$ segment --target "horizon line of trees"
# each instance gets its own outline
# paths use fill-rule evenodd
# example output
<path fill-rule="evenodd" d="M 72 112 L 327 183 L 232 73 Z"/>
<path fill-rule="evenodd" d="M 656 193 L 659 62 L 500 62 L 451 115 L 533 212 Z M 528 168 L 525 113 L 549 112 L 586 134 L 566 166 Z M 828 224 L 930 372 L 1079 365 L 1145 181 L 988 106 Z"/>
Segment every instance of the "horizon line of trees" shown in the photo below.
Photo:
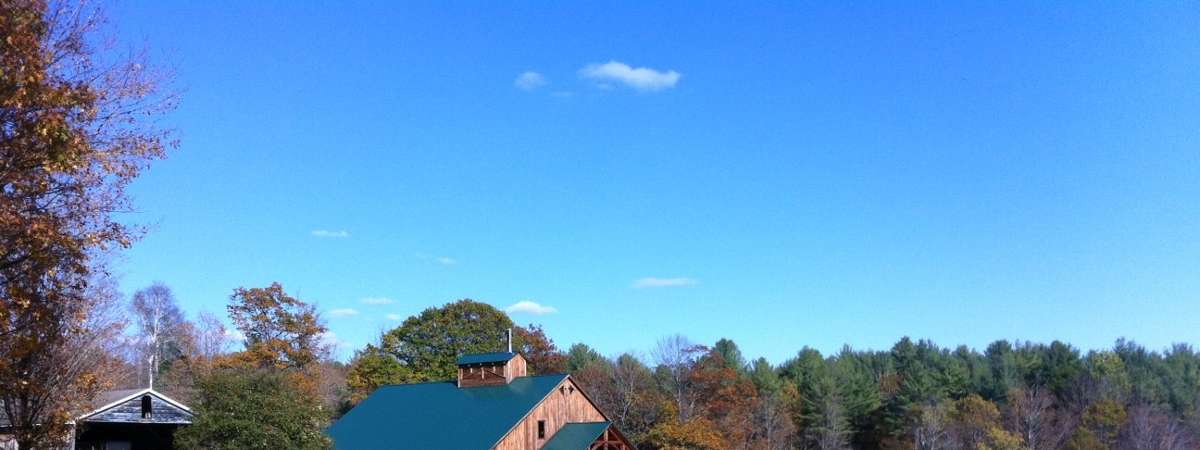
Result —
<path fill-rule="evenodd" d="M 711 345 L 698 344 L 681 335 L 664 336 L 645 357 L 629 352 L 605 357 L 583 342 L 561 350 L 540 325 L 519 326 L 494 306 L 466 299 L 427 309 L 382 334 L 377 342 L 358 349 L 348 363 L 336 361 L 322 336 L 327 330 L 314 307 L 287 294 L 281 285 L 234 289 L 226 309 L 231 323 L 245 337 L 239 348 L 219 317 L 201 312 L 197 322 L 189 321 L 167 286 L 157 283 L 134 293 L 127 306 L 134 325 L 105 356 L 114 377 L 105 384 L 114 388 L 143 387 L 153 378 L 157 389 L 194 407 L 197 423 L 178 434 L 179 448 L 265 448 L 254 443 L 287 442 L 290 448 L 329 448 L 323 429 L 381 385 L 454 379 L 457 355 L 502 350 L 507 346 L 504 330 L 514 328 L 514 349 L 525 355 L 532 373 L 569 373 L 618 427 L 642 450 L 708 449 L 1119 450 L 1182 450 L 1200 447 L 1200 355 L 1188 344 L 1177 344 L 1159 353 L 1122 338 L 1110 349 L 1084 352 L 1058 340 L 1050 343 L 995 341 L 981 352 L 966 346 L 940 347 L 931 341 L 902 338 L 889 350 L 856 350 L 848 346 L 830 355 L 802 345 L 795 356 L 779 364 L 745 357 L 732 339 L 721 339 Z M 104 327 L 121 331 L 125 324 L 117 319 Z"/>
<path fill-rule="evenodd" d="M 1111 349 L 1084 352 L 1058 340 L 1050 343 L 995 341 L 982 352 L 963 346 L 945 349 L 928 340 L 900 339 L 890 350 L 855 350 L 848 346 L 830 356 L 803 345 L 794 357 L 775 366 L 764 358 L 746 359 L 734 341 L 722 338 L 711 345 L 697 344 L 680 335 L 665 336 L 649 353 L 649 361 L 629 352 L 606 358 L 582 342 L 560 351 L 540 326 L 516 327 L 515 347 L 525 355 L 533 373 L 569 372 L 628 437 L 641 449 L 821 449 L 1009 450 L 1200 449 L 1200 355 L 1188 344 L 1177 344 L 1162 352 L 1150 351 L 1132 341 L 1119 339 Z M 462 299 L 415 315 L 356 353 L 348 367 L 346 406 L 354 404 L 381 385 L 453 378 L 453 359 L 457 354 L 502 349 L 505 342 L 498 331 L 514 325 L 507 315 L 489 305 Z"/>
<path fill-rule="evenodd" d="M 525 355 L 532 373 L 569 373 L 629 438 L 642 450 L 693 449 L 822 449 L 1009 450 L 1196 449 L 1200 442 L 1200 355 L 1188 344 L 1177 344 L 1159 353 L 1122 338 L 1110 349 L 1084 352 L 1058 340 L 1048 343 L 995 341 L 981 352 L 966 346 L 940 347 L 931 341 L 902 338 L 888 350 L 856 350 L 848 346 L 830 355 L 801 345 L 795 356 L 779 364 L 745 357 L 732 339 L 721 339 L 711 345 L 696 344 L 680 334 L 663 337 L 645 357 L 628 352 L 606 357 L 582 342 L 561 350 L 540 325 L 519 326 L 494 306 L 466 299 L 424 310 L 382 334 L 377 342 L 358 349 L 348 363 L 336 362 L 318 337 L 325 329 L 312 307 L 286 295 L 278 284 L 262 289 L 236 289 L 228 307 L 233 321 L 248 338 L 242 351 L 229 351 L 227 333 L 211 315 L 201 327 L 177 322 L 181 337 L 150 338 L 153 327 L 139 326 L 135 356 L 126 357 L 129 373 L 164 341 L 170 349 L 157 367 L 162 390 L 210 413 L 229 400 L 228 385 L 271 372 L 301 374 L 285 381 L 316 402 L 298 413 L 332 422 L 382 385 L 454 379 L 457 355 L 502 350 L 507 346 L 504 330 L 514 328 L 514 349 Z M 236 317 L 283 317 L 262 312 L 261 298 L 248 310 L 246 294 L 254 291 L 310 315 L 315 328 L 303 338 L 280 328 L 292 319 L 252 323 Z M 144 317 L 147 295 L 165 292 L 167 316 L 182 317 L 165 287 L 156 284 L 133 295 L 134 317 Z M 202 351 L 188 332 L 225 342 Z M 249 373 L 230 370 L 247 361 L 274 361 Z M 208 431 L 214 436 L 237 434 L 229 424 L 216 424 Z M 262 335 L 274 340 L 264 356 Z M 294 351 L 308 356 L 286 356 Z"/>

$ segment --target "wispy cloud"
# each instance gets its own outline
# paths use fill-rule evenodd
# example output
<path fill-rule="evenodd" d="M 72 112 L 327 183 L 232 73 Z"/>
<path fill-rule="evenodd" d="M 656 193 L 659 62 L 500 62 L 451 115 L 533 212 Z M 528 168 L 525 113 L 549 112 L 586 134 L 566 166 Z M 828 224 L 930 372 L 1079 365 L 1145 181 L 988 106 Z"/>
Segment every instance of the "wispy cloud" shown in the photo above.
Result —
<path fill-rule="evenodd" d="M 246 337 L 240 330 L 229 328 L 224 329 L 224 336 L 228 338 L 236 341 L 241 342 L 245 341 Z"/>
<path fill-rule="evenodd" d="M 511 314 L 516 313 L 522 313 L 540 315 L 556 313 L 558 310 L 555 308 L 550 306 L 542 305 L 532 301 L 524 300 L 509 306 L 505 309 L 506 312 Z"/>
<path fill-rule="evenodd" d="M 581 69 L 579 73 L 582 77 L 596 81 L 602 86 L 606 86 L 610 82 L 621 83 L 640 91 L 658 91 L 673 88 L 683 75 L 673 70 L 663 71 L 645 67 L 639 67 L 635 68 L 616 60 L 601 64 L 590 64 Z"/>
<path fill-rule="evenodd" d="M 339 239 L 346 238 L 350 237 L 350 233 L 345 230 L 335 230 L 317 229 L 311 231 L 311 235 L 316 237 L 325 238 L 335 238 Z"/>
<path fill-rule="evenodd" d="M 395 303 L 395 300 L 389 298 L 383 297 L 368 297 L 360 299 L 360 303 L 368 305 L 386 305 L 390 304 Z"/>
<path fill-rule="evenodd" d="M 449 266 L 458 264 L 458 260 L 452 257 L 446 256 L 431 256 L 427 254 L 423 253 L 415 253 L 416 257 L 423 260 L 427 260 L 435 262 L 439 264 Z"/>
<path fill-rule="evenodd" d="M 698 280 L 692 278 L 684 277 L 658 278 L 660 277 L 645 277 L 634 281 L 631 287 L 640 289 L 645 288 L 653 288 L 674 287 L 689 286 L 697 284 Z"/>
<path fill-rule="evenodd" d="M 528 91 L 532 91 L 547 84 L 548 82 L 542 74 L 532 71 L 525 71 L 519 75 L 514 81 L 514 87 Z"/>
<path fill-rule="evenodd" d="M 340 308 L 327 311 L 327 316 L 336 318 L 354 316 L 359 314 L 359 311 L 351 308 Z"/>
<path fill-rule="evenodd" d="M 398 314 L 386 314 L 385 317 L 387 320 L 394 321 L 398 321 L 402 320 L 402 316 Z"/>

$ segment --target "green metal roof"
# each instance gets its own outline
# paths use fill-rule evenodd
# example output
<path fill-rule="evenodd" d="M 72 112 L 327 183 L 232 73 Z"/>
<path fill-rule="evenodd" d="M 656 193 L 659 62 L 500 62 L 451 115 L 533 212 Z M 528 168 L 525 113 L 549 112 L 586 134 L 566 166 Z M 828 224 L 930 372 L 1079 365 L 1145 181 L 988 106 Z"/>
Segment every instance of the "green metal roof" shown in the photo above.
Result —
<path fill-rule="evenodd" d="M 506 362 L 514 357 L 517 354 L 513 352 L 491 352 L 493 353 L 469 354 L 460 356 L 455 364 L 460 365 L 481 364 Z"/>
<path fill-rule="evenodd" d="M 540 376 L 520 377 L 505 385 L 464 388 L 458 388 L 455 382 L 440 382 L 385 386 L 378 389 L 329 428 L 328 432 L 338 450 L 378 450 L 401 449 L 442 450 L 485 450 L 491 448 L 560 383 L 568 376 L 563 374 Z"/>
<path fill-rule="evenodd" d="M 564 426 L 556 433 L 551 438 L 541 450 L 587 450 L 591 444 L 599 438 L 606 429 L 610 426 L 610 422 L 592 422 L 590 423 L 569 423 Z"/>

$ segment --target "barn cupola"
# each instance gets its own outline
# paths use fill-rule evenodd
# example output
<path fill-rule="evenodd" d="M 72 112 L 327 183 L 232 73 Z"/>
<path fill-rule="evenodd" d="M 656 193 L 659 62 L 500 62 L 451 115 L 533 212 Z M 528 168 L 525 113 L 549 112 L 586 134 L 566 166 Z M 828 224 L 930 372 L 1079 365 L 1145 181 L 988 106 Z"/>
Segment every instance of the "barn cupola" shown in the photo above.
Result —
<path fill-rule="evenodd" d="M 527 376 L 527 362 L 519 353 L 509 351 L 477 354 L 469 354 L 461 356 L 457 359 L 458 373 L 458 387 L 463 388 L 486 386 L 506 385 L 516 378 Z"/>

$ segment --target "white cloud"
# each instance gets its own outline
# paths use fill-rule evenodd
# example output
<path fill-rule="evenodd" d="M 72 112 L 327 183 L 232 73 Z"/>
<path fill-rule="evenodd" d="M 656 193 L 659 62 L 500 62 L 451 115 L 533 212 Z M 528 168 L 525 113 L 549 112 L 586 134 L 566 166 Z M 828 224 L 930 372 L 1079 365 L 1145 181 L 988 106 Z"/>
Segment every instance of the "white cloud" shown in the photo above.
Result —
<path fill-rule="evenodd" d="M 402 316 L 398 314 L 387 314 L 386 313 L 385 318 L 391 321 L 398 321 L 402 320 Z"/>
<path fill-rule="evenodd" d="M 360 300 L 360 303 L 368 305 L 384 305 L 391 304 L 395 302 L 395 300 L 389 298 L 383 297 L 368 297 Z"/>
<path fill-rule="evenodd" d="M 359 313 L 356 309 L 349 308 L 330 309 L 327 313 L 328 316 L 337 318 L 340 317 L 346 317 L 358 315 Z"/>
<path fill-rule="evenodd" d="M 311 231 L 311 235 L 316 237 L 327 238 L 348 238 L 351 234 L 345 230 L 333 230 L 317 229 Z"/>
<path fill-rule="evenodd" d="M 531 71 L 525 71 L 518 76 L 514 81 L 514 85 L 518 88 L 528 91 L 531 91 L 547 84 L 548 82 L 544 76 L 537 72 Z"/>
<path fill-rule="evenodd" d="M 601 64 L 589 64 L 579 71 L 582 77 L 594 80 L 604 86 L 609 82 L 619 82 L 641 91 L 657 91 L 674 87 L 683 75 L 671 69 L 665 72 L 645 67 L 639 67 L 635 68 L 618 61 L 611 61 Z"/>
<path fill-rule="evenodd" d="M 427 254 L 417 252 L 419 253 L 415 253 L 416 257 L 423 260 L 432 261 L 442 265 L 454 265 L 458 263 L 458 260 L 452 257 L 446 256 L 431 256 Z"/>
<path fill-rule="evenodd" d="M 539 304 L 532 301 L 524 300 L 509 306 L 504 310 L 508 313 L 524 313 L 537 315 L 541 315 L 555 313 L 558 311 L 556 308 Z"/>
<path fill-rule="evenodd" d="M 241 342 L 245 341 L 246 337 L 240 330 L 229 328 L 224 329 L 224 334 L 226 337 L 236 341 Z"/>
<path fill-rule="evenodd" d="M 632 288 L 652 288 L 688 286 L 697 284 L 698 280 L 692 278 L 682 277 L 665 278 L 653 277 L 645 277 L 634 281 Z"/>

